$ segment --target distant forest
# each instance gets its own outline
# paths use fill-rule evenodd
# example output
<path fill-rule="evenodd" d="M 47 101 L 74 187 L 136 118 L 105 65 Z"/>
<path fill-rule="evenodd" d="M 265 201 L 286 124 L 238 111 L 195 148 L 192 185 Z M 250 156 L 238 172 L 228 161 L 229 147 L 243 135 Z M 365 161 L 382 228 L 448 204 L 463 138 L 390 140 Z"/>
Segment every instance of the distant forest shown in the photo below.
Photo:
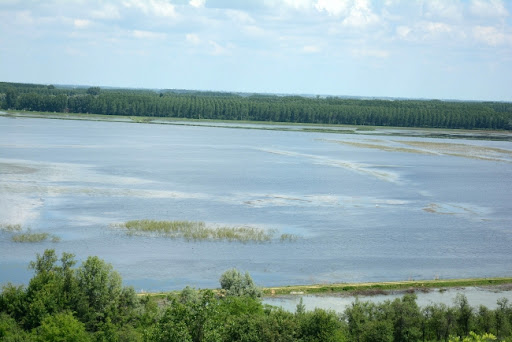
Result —
<path fill-rule="evenodd" d="M 92 87 L 71 87 L 0 82 L 0 108 L 5 109 L 47 112 L 84 113 L 111 115 L 184 118 L 195 119 L 240 120 L 253 121 L 295 123 L 333 124 L 380 126 L 411 127 L 512 130 L 512 102 L 472 102 L 429 100 L 357 99 L 334 97 L 320 97 L 290 96 L 173 90 L 120 89 Z"/>

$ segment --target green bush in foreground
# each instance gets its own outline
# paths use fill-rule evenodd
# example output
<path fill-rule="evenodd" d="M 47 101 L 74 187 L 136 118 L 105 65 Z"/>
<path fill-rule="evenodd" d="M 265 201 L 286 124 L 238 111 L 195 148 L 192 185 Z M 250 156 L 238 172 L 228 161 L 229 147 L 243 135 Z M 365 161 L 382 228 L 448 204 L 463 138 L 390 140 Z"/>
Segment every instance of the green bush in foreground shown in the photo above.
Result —
<path fill-rule="evenodd" d="M 416 296 L 410 294 L 378 304 L 356 300 L 343 314 L 319 309 L 308 311 L 300 303 L 295 313 L 262 304 L 259 292 L 248 272 L 244 274 L 234 269 L 226 271 L 220 278 L 222 291 L 198 290 L 188 287 L 179 293 L 171 293 L 164 300 L 149 296 L 138 297 L 132 288 L 122 286 L 121 278 L 110 265 L 96 257 L 90 257 L 77 267 L 73 255 L 64 252 L 60 258 L 52 250 L 47 250 L 29 265 L 34 274 L 27 287 L 7 284 L 0 293 L 0 341 L 120 341 L 189 341 L 193 342 L 208 341 L 228 342 L 232 341 L 319 342 L 324 341 L 391 342 L 420 341 L 469 342 L 512 341 L 512 307 L 506 298 L 499 300 L 497 309 L 493 310 L 481 306 L 477 309 L 470 307 L 465 296 L 459 295 L 451 307 L 445 304 L 434 304 L 421 308 L 416 304 Z"/>

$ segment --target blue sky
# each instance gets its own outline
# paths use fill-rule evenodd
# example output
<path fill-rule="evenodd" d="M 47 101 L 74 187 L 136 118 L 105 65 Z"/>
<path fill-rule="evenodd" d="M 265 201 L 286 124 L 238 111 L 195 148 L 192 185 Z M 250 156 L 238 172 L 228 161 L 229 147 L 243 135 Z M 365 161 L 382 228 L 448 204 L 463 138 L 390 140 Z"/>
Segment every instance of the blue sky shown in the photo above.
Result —
<path fill-rule="evenodd" d="M 451 99 L 512 101 L 512 0 L 197 0 L 0 0 L 0 81 L 52 84 L 75 84 L 151 88 L 173 88 L 230 91 Z"/>

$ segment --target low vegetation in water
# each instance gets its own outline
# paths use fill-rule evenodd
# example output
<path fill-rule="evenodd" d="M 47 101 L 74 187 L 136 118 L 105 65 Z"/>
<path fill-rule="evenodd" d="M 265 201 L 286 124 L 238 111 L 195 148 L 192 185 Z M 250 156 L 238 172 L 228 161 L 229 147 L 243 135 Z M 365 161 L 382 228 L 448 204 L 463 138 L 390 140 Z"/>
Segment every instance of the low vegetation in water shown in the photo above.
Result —
<path fill-rule="evenodd" d="M 272 229 L 264 229 L 246 226 L 207 226 L 204 222 L 198 221 L 169 221 L 147 220 L 133 220 L 123 223 L 111 225 L 115 228 L 125 229 L 128 235 L 148 235 L 155 234 L 161 236 L 175 239 L 180 238 L 187 240 L 199 241 L 204 240 L 217 240 L 245 242 L 270 242 L 274 237 L 276 230 Z M 291 234 L 281 234 L 280 241 L 294 241 L 297 237 Z"/>
<path fill-rule="evenodd" d="M 11 233 L 18 232 L 22 231 L 22 226 L 19 224 L 1 224 L 0 226 L 0 230 Z"/>
<path fill-rule="evenodd" d="M 45 232 L 34 232 L 29 228 L 25 229 L 19 224 L 0 224 L 0 230 L 12 234 L 10 239 L 14 242 L 24 243 L 22 242 L 33 243 L 40 242 L 49 240 L 52 242 L 59 242 L 61 237 Z"/>

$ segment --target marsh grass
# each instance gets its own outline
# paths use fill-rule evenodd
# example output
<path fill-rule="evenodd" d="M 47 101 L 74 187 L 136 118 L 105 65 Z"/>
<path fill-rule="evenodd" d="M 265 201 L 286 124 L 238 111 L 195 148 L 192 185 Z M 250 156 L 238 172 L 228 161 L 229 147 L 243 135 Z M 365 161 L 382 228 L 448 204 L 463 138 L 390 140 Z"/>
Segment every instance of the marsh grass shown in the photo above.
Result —
<path fill-rule="evenodd" d="M 17 232 L 21 232 L 22 230 L 22 226 L 19 224 L 3 224 L 1 225 L 0 226 L 0 230 L 11 233 Z"/>
<path fill-rule="evenodd" d="M 29 243 L 33 243 L 40 242 L 48 240 L 55 243 L 60 241 L 60 237 L 46 232 L 33 232 L 29 227 L 24 231 L 23 227 L 19 224 L 0 224 L 0 230 L 4 231 L 11 234 L 11 241 L 19 243 L 23 243 L 24 242 Z"/>
<path fill-rule="evenodd" d="M 280 239 L 281 242 L 294 242 L 298 240 L 298 236 L 294 234 L 288 234 L 284 233 L 286 234 L 281 234 Z"/>
<path fill-rule="evenodd" d="M 41 242 L 46 240 L 49 238 L 50 234 L 44 232 L 40 233 L 30 232 L 32 231 L 27 231 L 27 232 L 16 234 L 11 237 L 12 242 L 25 242 L 32 243 Z"/>
<path fill-rule="evenodd" d="M 277 230 L 272 229 L 264 229 L 246 226 L 207 226 L 204 222 L 196 221 L 168 221 L 146 220 L 132 220 L 119 224 L 113 224 L 112 226 L 118 228 L 125 229 L 128 235 L 149 235 L 154 234 L 161 236 L 175 239 L 179 238 L 196 241 L 216 240 L 245 242 L 271 242 Z M 283 234 L 280 241 L 294 241 L 291 234 Z"/>
<path fill-rule="evenodd" d="M 138 123 L 149 123 L 153 121 L 153 119 L 152 117 L 136 116 L 131 116 L 130 118 L 133 122 Z"/>

